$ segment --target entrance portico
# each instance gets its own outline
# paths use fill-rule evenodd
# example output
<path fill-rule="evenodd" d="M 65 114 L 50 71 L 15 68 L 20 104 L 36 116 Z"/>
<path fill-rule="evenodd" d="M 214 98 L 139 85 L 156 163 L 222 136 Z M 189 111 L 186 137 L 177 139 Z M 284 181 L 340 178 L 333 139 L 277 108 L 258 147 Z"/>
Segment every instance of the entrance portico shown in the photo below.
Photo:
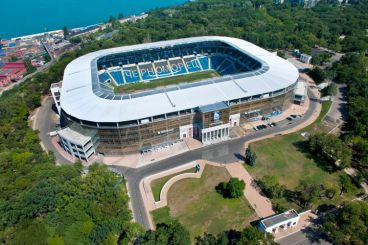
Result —
<path fill-rule="evenodd" d="M 230 123 L 226 123 L 228 124 L 223 124 L 208 128 L 202 129 L 202 140 L 203 144 L 209 144 L 214 143 L 225 140 L 229 139 L 230 129 Z"/>

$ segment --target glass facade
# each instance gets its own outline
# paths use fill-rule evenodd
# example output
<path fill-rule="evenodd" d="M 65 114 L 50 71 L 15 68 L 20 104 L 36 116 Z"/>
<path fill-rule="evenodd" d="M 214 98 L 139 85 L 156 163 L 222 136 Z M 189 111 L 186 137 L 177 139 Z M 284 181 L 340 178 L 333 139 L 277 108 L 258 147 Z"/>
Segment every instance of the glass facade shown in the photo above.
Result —
<path fill-rule="evenodd" d="M 104 154 L 111 155 L 117 155 L 143 152 L 159 146 L 163 146 L 180 140 L 180 127 L 191 124 L 195 125 L 193 137 L 199 139 L 202 137 L 201 130 L 223 124 L 229 123 L 229 116 L 235 114 L 240 114 L 240 123 L 241 125 L 253 120 L 256 120 L 263 116 L 267 116 L 276 111 L 283 111 L 291 105 L 293 100 L 293 90 L 291 86 L 286 93 L 278 94 L 268 98 L 256 97 L 252 100 L 240 100 L 227 102 L 230 107 L 220 110 L 203 113 L 196 109 L 176 113 L 170 116 L 164 115 L 154 117 L 142 123 L 142 120 L 133 121 L 129 123 L 112 123 L 108 124 L 94 123 L 88 123 L 69 116 L 64 111 L 62 114 L 62 121 L 65 127 L 71 122 L 76 122 L 87 128 L 91 127 L 97 129 L 100 141 L 97 151 Z"/>

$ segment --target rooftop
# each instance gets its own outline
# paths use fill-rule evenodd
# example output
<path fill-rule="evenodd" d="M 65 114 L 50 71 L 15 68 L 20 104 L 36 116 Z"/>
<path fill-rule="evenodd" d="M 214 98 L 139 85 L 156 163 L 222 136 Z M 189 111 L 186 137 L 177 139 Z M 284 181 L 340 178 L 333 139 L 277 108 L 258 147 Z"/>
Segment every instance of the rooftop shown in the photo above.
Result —
<path fill-rule="evenodd" d="M 224 102 L 219 102 L 217 103 L 216 103 L 204 106 L 199 107 L 199 110 L 204 113 L 209 112 L 216 111 L 228 108 L 228 105 Z"/>
<path fill-rule="evenodd" d="M 63 138 L 67 139 L 69 141 L 79 145 L 83 145 L 87 143 L 93 137 L 97 134 L 97 131 L 83 128 L 76 124 L 73 124 L 69 127 L 67 127 L 58 131 L 57 133 Z"/>
<path fill-rule="evenodd" d="M 290 210 L 283 213 L 279 214 L 266 218 L 261 221 L 264 225 L 266 228 L 271 227 L 277 224 L 279 224 L 291 219 L 295 218 L 299 216 L 297 212 L 294 210 Z"/>
<path fill-rule="evenodd" d="M 207 36 L 164 41 L 121 47 L 94 52 L 75 59 L 65 69 L 61 94 L 61 108 L 69 115 L 82 120 L 93 122 L 121 122 L 144 119 L 150 117 L 204 106 L 224 101 L 228 101 L 282 90 L 295 85 L 299 75 L 298 70 L 287 61 L 249 42 L 235 38 Z M 130 94 L 122 96 L 109 95 L 103 96 L 104 92 L 94 92 L 93 80 L 98 78 L 96 61 L 101 57 L 119 53 L 152 48 L 152 49 L 172 45 L 188 44 L 203 41 L 222 41 L 262 63 L 261 71 L 226 76 L 201 82 L 188 84 L 176 89 L 163 88 L 158 91 L 149 91 L 139 94 Z"/>
<path fill-rule="evenodd" d="M 300 79 L 297 83 L 295 90 L 295 94 L 298 95 L 306 96 L 304 95 L 306 95 L 307 87 L 305 81 L 301 80 Z"/>

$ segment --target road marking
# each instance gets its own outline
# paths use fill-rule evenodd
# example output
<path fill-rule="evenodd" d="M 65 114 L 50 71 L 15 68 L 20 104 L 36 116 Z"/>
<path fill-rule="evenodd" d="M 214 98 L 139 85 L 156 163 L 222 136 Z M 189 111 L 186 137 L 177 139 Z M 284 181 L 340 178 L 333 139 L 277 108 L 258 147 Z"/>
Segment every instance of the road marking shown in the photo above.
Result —
<path fill-rule="evenodd" d="M 294 245 L 304 241 L 308 239 L 309 238 L 306 238 L 299 240 L 289 245 Z"/>

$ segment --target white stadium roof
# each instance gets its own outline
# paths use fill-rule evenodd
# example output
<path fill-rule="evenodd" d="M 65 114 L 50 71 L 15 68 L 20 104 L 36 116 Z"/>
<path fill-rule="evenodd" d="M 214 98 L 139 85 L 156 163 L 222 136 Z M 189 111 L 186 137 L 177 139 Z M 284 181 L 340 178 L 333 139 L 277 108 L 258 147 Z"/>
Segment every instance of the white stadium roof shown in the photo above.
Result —
<path fill-rule="evenodd" d="M 205 37 L 196 37 L 129 46 L 121 47 L 94 52 L 78 58 L 71 62 L 65 69 L 60 99 L 61 107 L 66 113 L 79 119 L 95 122 L 119 122 L 135 120 L 147 118 L 154 116 L 198 107 L 224 101 L 273 92 L 284 89 L 294 84 L 297 80 L 299 75 L 297 69 L 289 62 L 251 43 L 240 39 L 225 37 L 207 36 Z M 105 99 L 96 95 L 92 89 L 92 74 L 91 70 L 97 71 L 97 67 L 91 67 L 91 64 L 98 58 L 111 54 L 145 49 L 149 49 L 182 44 L 187 44 L 206 41 L 220 41 L 226 43 L 243 52 L 270 68 L 266 72 L 251 76 L 246 77 L 228 76 L 228 81 L 199 86 L 195 86 L 181 89 L 126 99 L 118 100 Z"/>

